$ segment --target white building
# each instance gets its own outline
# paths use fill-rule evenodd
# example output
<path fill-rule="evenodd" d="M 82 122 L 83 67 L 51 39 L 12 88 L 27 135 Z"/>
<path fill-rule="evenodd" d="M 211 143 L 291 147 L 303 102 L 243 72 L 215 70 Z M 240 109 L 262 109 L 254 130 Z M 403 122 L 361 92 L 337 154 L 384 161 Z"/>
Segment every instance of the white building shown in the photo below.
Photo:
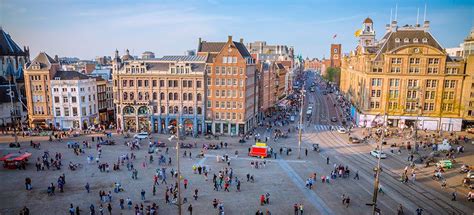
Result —
<path fill-rule="evenodd" d="M 86 129 L 89 127 L 98 123 L 98 108 L 96 83 L 96 79 L 75 71 L 58 71 L 51 81 L 54 121 L 56 128 L 65 129 Z"/>

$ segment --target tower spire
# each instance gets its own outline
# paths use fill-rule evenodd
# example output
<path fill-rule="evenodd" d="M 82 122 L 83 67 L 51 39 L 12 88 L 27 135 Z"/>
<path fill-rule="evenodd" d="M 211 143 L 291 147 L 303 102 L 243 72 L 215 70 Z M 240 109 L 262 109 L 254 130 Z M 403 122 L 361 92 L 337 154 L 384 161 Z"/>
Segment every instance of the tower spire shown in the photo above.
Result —
<path fill-rule="evenodd" d="M 418 27 L 419 23 L 419 8 L 417 8 L 417 13 L 416 24 Z"/>
<path fill-rule="evenodd" d="M 398 4 L 396 4 L 395 13 L 395 19 L 393 20 L 397 21 L 398 11 Z"/>
<path fill-rule="evenodd" d="M 423 19 L 424 23 L 426 20 L 426 13 L 427 9 L 427 5 L 425 2 L 424 15 L 424 19 L 423 17 L 424 21 Z"/>
<path fill-rule="evenodd" d="M 389 24 L 391 24 L 393 16 L 393 10 L 391 7 L 390 12 L 390 20 Z"/>

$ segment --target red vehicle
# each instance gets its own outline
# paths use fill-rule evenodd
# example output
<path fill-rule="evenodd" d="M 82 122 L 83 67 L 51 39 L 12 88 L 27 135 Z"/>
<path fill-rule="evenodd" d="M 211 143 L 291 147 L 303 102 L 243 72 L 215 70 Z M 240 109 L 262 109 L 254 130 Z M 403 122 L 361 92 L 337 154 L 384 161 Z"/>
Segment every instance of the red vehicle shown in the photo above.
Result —
<path fill-rule="evenodd" d="M 256 144 L 252 146 L 250 151 L 248 156 L 257 157 L 265 158 L 270 156 L 270 149 L 265 143 L 261 143 L 257 142 Z"/>
<path fill-rule="evenodd" d="M 25 153 L 21 154 L 17 153 L 10 153 L 0 159 L 0 161 L 4 161 L 4 167 L 10 169 L 16 169 L 19 164 L 27 162 L 29 157 L 33 154 L 29 153 Z"/>

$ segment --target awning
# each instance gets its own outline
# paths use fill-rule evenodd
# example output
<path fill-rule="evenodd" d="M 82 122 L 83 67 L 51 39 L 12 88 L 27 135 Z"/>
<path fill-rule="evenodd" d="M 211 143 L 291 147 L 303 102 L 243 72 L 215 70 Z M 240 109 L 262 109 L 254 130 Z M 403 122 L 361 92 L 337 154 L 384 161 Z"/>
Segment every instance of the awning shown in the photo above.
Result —
<path fill-rule="evenodd" d="M 0 158 L 0 161 L 4 161 L 13 156 L 15 154 L 12 153 L 10 153 L 4 156 L 5 157 Z"/>
<path fill-rule="evenodd" d="M 17 161 L 20 161 L 24 160 L 28 158 L 33 154 L 30 153 L 26 153 L 22 154 L 23 155 L 17 157 L 11 160 Z"/>

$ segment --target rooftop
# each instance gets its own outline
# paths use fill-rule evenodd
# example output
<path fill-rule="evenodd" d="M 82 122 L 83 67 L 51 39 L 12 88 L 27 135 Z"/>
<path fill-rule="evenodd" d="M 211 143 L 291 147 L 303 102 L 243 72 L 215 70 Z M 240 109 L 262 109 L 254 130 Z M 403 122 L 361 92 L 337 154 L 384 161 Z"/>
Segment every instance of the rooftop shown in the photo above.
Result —
<path fill-rule="evenodd" d="M 90 77 L 84 74 L 80 73 L 76 71 L 57 71 L 54 77 L 53 76 L 53 80 L 57 80 L 55 79 L 59 78 L 59 80 L 81 80 L 90 79 Z"/>
<path fill-rule="evenodd" d="M 0 56 L 25 56 L 28 54 L 18 46 L 11 38 L 12 37 L 1 28 L 0 29 Z"/>

